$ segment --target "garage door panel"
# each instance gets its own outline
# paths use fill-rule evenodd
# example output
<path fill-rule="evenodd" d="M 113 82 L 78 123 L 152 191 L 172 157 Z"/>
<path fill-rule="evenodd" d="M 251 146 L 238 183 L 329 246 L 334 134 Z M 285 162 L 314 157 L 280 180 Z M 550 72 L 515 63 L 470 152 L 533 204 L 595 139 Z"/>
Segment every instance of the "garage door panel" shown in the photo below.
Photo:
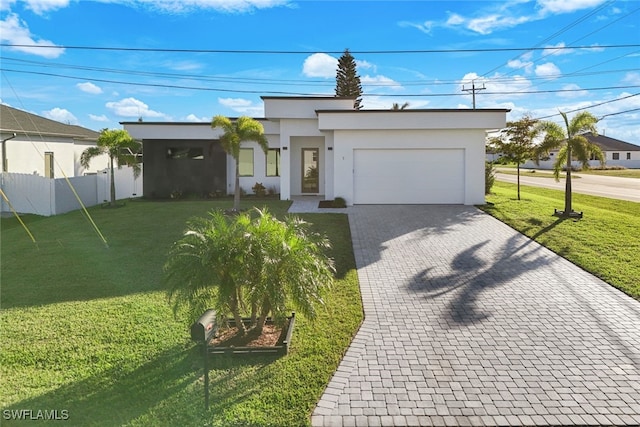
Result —
<path fill-rule="evenodd" d="M 408 149 L 374 150 L 361 149 L 354 151 L 354 203 L 359 204 L 459 204 L 464 202 L 464 151 L 460 149 Z"/>

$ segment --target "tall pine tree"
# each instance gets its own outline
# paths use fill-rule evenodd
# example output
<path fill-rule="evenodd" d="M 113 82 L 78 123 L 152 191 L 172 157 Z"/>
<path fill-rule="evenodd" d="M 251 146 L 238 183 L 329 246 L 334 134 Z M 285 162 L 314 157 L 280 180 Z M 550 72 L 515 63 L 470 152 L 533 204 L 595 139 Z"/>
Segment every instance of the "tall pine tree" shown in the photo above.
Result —
<path fill-rule="evenodd" d="M 349 51 L 349 49 L 345 49 L 343 55 L 339 58 L 336 79 L 336 87 L 335 91 L 336 97 L 356 97 L 353 108 L 358 110 L 362 108 L 361 103 L 362 87 L 359 75 L 357 73 L 355 60 Z"/>

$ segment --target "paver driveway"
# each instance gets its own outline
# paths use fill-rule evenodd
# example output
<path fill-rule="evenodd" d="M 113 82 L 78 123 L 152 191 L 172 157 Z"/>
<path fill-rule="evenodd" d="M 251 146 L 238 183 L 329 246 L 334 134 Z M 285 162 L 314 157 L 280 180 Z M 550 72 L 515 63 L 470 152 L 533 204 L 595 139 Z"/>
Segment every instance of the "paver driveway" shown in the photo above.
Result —
<path fill-rule="evenodd" d="M 640 303 L 627 296 L 475 208 L 460 206 L 359 206 L 348 208 L 366 319 L 311 417 L 313 426 L 510 425 L 640 425 Z"/>

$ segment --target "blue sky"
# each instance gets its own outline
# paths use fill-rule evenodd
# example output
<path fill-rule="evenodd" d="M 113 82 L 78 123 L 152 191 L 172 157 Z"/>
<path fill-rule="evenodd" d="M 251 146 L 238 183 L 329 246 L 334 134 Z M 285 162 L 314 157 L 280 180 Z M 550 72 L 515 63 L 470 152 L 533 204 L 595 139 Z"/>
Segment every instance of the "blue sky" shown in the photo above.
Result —
<path fill-rule="evenodd" d="M 386 109 L 408 102 L 410 108 L 472 108 L 471 86 L 476 84 L 476 108 L 510 108 L 509 120 L 516 120 L 525 115 L 559 121 L 558 110 L 571 111 L 583 108 L 602 118 L 598 128 L 607 135 L 640 145 L 640 1 L 632 0 L 365 1 L 245 0 L 185 0 L 181 1 L 107 0 L 102 1 L 42 0 L 21 1 L 1 0 L 1 102 L 53 119 L 94 129 L 120 128 L 120 121 L 210 121 L 213 114 L 263 116 L 262 95 L 334 95 L 336 59 L 348 47 L 356 59 L 365 95 L 362 103 L 365 109 Z"/>

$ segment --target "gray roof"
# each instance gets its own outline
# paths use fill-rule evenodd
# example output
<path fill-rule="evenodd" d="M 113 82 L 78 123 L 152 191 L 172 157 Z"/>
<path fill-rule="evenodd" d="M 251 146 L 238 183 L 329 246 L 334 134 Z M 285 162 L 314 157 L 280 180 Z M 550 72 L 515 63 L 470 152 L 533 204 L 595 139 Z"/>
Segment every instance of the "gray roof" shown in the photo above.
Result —
<path fill-rule="evenodd" d="M 599 146 L 603 151 L 640 151 L 640 146 L 612 138 L 602 135 L 594 136 L 590 133 L 585 134 L 587 139 Z"/>
<path fill-rule="evenodd" d="M 19 135 L 40 135 L 66 137 L 84 140 L 96 140 L 100 133 L 80 126 L 66 124 L 4 105 L 0 103 L 0 129 L 2 132 L 15 133 Z"/>

